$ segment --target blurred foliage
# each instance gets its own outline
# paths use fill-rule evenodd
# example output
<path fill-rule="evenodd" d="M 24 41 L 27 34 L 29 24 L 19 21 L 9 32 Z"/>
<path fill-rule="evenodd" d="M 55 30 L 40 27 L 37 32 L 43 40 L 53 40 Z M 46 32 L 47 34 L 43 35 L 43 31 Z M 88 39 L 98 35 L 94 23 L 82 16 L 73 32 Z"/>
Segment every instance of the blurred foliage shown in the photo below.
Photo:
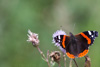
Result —
<path fill-rule="evenodd" d="M 26 42 L 27 38 L 27 33 L 28 29 L 29 29 L 34 32 L 39 34 L 40 43 L 40 47 L 46 55 L 47 50 L 53 51 L 56 50 L 60 50 L 52 44 L 52 34 L 57 30 L 62 28 L 67 34 L 70 32 L 74 32 L 72 33 L 76 34 L 83 31 L 90 30 L 97 30 L 99 33 L 100 29 L 100 0 L 93 0 L 89 1 L 85 0 L 0 0 L 0 67 L 39 67 L 44 66 L 42 67 L 47 67 L 47 64 L 41 59 L 40 55 L 37 50 L 31 44 L 31 43 Z M 100 62 L 99 64 L 100 59 L 99 54 L 100 56 L 100 51 L 99 46 L 100 48 L 99 42 L 100 38 L 98 36 L 95 41 L 90 50 L 88 54 L 90 56 L 91 60 L 92 67 L 100 67 Z M 78 58 L 80 59 L 76 59 L 78 63 L 79 67 L 83 67 L 85 60 L 84 62 L 84 58 Z M 67 58 L 67 63 L 66 61 L 67 67 L 69 64 L 69 58 Z M 61 59 L 61 63 L 63 66 L 63 62 Z M 57 66 L 58 65 L 54 66 L 57 67 Z"/>

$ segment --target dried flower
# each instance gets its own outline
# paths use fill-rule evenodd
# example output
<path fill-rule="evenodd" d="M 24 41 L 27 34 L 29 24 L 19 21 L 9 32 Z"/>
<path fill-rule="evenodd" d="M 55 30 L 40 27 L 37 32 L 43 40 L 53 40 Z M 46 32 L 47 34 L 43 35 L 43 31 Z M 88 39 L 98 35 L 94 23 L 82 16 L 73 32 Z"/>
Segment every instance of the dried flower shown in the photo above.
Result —
<path fill-rule="evenodd" d="M 83 67 L 91 67 L 91 61 L 89 57 L 87 56 L 85 56 L 85 60 L 86 58 L 85 62 L 85 66 Z"/>
<path fill-rule="evenodd" d="M 33 46 L 35 46 L 39 45 L 39 43 L 38 34 L 34 33 L 29 30 L 28 31 L 28 35 L 27 33 L 28 37 L 28 40 L 26 41 L 32 42 Z"/>
<path fill-rule="evenodd" d="M 51 63 L 55 61 L 55 62 L 59 63 L 61 57 L 61 53 L 58 51 L 53 51 L 55 52 L 51 52 L 49 56 L 50 56 L 51 60 Z"/>

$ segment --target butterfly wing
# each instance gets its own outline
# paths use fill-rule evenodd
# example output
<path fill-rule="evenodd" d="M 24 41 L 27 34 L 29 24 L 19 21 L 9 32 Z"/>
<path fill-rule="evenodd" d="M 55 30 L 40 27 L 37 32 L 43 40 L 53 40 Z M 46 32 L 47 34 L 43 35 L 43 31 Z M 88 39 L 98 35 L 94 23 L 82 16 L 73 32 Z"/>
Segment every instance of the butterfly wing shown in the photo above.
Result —
<path fill-rule="evenodd" d="M 54 39 L 54 40 L 57 46 L 58 45 L 59 46 L 62 52 L 66 53 L 66 55 L 70 58 L 74 58 L 76 57 L 72 54 L 70 52 L 69 45 L 70 47 L 69 41 L 70 43 L 69 39 L 70 41 L 70 37 L 66 35 L 58 35 L 60 36 L 56 36 Z"/>
<path fill-rule="evenodd" d="M 56 31 L 53 35 L 53 43 L 56 43 L 54 44 L 60 48 L 62 52 L 66 53 L 66 50 L 65 49 L 67 44 L 69 40 L 69 36 L 67 36 L 65 32 L 61 30 Z"/>
<path fill-rule="evenodd" d="M 78 51 L 78 57 L 82 57 L 86 55 L 87 54 L 89 50 L 88 49 L 89 46 L 92 45 L 96 37 L 98 37 L 98 32 L 96 31 L 87 31 L 80 33 L 77 35 L 75 35 L 75 36 L 77 40 L 77 44 L 78 48 L 77 47 Z"/>
<path fill-rule="evenodd" d="M 96 31 L 86 31 L 81 33 L 80 33 L 87 41 L 87 42 L 88 45 L 92 45 L 93 44 L 96 37 L 98 37 L 98 32 Z"/>

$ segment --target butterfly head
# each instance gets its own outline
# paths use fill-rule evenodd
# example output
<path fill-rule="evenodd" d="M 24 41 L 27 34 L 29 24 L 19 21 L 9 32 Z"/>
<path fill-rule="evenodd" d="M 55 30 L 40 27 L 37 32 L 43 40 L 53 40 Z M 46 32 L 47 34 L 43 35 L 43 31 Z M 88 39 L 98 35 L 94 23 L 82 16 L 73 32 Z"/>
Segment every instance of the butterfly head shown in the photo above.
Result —
<path fill-rule="evenodd" d="M 71 38 L 75 38 L 75 37 L 70 31 L 69 34 Z"/>
<path fill-rule="evenodd" d="M 76 39 L 74 35 L 70 32 L 69 34 L 70 36 L 70 41 L 75 41 Z"/>

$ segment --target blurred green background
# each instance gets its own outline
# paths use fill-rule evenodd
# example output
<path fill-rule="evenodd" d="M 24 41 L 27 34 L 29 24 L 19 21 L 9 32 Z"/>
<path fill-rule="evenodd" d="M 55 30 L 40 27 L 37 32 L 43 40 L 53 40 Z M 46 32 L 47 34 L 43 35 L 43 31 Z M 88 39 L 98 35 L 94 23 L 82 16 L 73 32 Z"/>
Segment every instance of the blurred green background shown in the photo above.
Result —
<path fill-rule="evenodd" d="M 42 60 L 40 55 L 36 48 L 33 47 L 32 44 L 27 42 L 26 40 L 28 39 L 27 34 L 28 29 L 32 30 L 31 31 L 39 34 L 40 44 L 40 48 L 46 55 L 47 50 L 54 51 L 59 49 L 52 44 L 52 34 L 57 30 L 61 29 L 65 31 L 66 31 L 67 35 L 70 31 L 71 32 L 74 34 L 89 30 L 98 30 L 96 31 L 100 32 L 100 0 L 59 0 L 0 0 L 0 67 L 42 67 L 47 67 L 47 63 Z M 88 55 L 89 55 L 91 59 L 91 63 L 92 67 L 100 67 L 100 46 L 99 42 L 100 38 L 99 37 L 95 39 L 94 45 L 90 46 L 90 49 Z M 79 66 L 79 67 L 83 67 L 85 60 L 84 58 L 77 58 L 76 60 Z M 69 63 L 69 59 L 66 55 L 67 59 L 67 63 L 66 61 L 67 67 L 68 67 Z M 64 67 L 63 62 L 63 60 L 61 60 L 61 63 L 62 67 Z M 53 67 L 57 67 L 58 66 L 57 64 Z M 73 64 L 74 66 L 74 63 Z"/>

